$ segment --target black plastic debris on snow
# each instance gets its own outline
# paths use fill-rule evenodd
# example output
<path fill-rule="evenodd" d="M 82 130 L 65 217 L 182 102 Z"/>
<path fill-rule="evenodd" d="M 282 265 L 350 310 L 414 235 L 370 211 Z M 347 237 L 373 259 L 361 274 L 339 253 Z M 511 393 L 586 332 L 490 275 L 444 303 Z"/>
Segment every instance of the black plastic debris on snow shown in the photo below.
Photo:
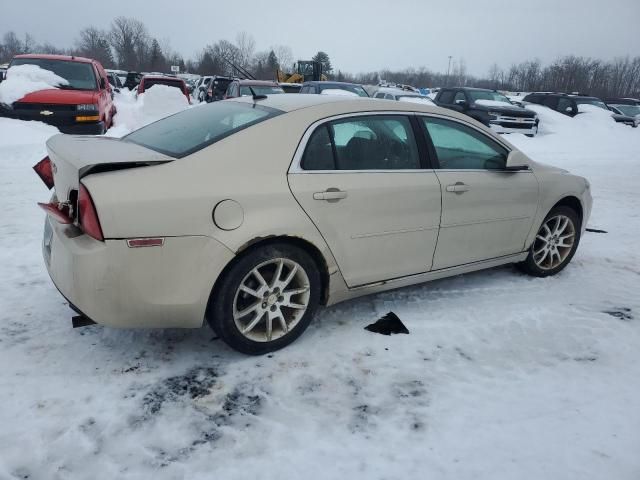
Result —
<path fill-rule="evenodd" d="M 374 323 L 365 327 L 366 330 L 384 335 L 399 334 L 409 334 L 409 331 L 396 314 L 392 312 L 389 312 Z"/>
<path fill-rule="evenodd" d="M 599 229 L 591 228 L 587 228 L 585 229 L 587 232 L 596 233 L 608 233 L 607 231 Z"/>
<path fill-rule="evenodd" d="M 606 310 L 602 312 L 606 314 L 624 321 L 630 321 L 634 319 L 631 308 L 625 307 L 616 307 L 611 310 Z"/>

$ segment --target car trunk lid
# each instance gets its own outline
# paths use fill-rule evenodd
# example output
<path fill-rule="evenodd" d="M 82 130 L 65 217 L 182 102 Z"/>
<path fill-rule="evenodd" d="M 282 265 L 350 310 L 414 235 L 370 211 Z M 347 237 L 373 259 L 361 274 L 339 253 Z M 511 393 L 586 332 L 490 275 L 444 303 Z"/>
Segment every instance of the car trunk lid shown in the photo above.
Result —
<path fill-rule="evenodd" d="M 94 173 L 147 166 L 169 162 L 176 159 L 133 143 L 124 142 L 116 138 L 61 135 L 55 135 L 48 140 L 46 144 L 50 159 L 56 197 L 59 202 L 68 202 L 73 200 L 73 192 L 78 192 L 80 180 L 89 174 Z"/>

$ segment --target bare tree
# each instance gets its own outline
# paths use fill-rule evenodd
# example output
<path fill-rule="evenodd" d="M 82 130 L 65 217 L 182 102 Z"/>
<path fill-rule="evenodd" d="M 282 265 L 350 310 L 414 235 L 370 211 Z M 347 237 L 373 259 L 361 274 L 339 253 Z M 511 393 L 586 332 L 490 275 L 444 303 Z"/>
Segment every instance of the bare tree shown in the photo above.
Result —
<path fill-rule="evenodd" d="M 80 31 L 80 35 L 76 43 L 77 50 L 80 55 L 98 60 L 104 67 L 108 68 L 113 65 L 113 57 L 110 44 L 109 43 L 109 36 L 106 32 L 93 27 L 87 27 Z"/>
<path fill-rule="evenodd" d="M 289 46 L 283 45 L 278 45 L 270 47 L 274 53 L 277 59 L 279 65 L 281 69 L 288 72 L 293 70 L 294 61 L 295 61 L 292 50 Z"/>
<path fill-rule="evenodd" d="M 236 44 L 238 56 L 237 60 L 237 64 L 243 68 L 247 68 L 250 64 L 255 51 L 255 41 L 253 37 L 249 34 L 245 32 L 240 32 L 236 37 Z"/>
<path fill-rule="evenodd" d="M 109 41 L 115 52 L 118 62 L 119 67 L 129 70 L 132 70 L 141 68 L 148 48 L 147 42 L 148 38 L 147 30 L 143 23 L 135 19 L 121 16 L 113 20 L 109 36 Z"/>

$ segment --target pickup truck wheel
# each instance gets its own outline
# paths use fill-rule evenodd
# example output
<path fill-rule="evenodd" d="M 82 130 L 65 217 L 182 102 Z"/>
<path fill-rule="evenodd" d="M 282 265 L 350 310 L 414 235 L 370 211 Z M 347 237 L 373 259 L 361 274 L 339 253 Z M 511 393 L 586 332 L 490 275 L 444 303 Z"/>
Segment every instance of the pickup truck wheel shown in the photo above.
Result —
<path fill-rule="evenodd" d="M 564 206 L 560 206 L 552 209 L 542 223 L 530 248 L 527 259 L 518 266 L 525 272 L 536 277 L 545 277 L 555 275 L 565 268 L 572 258 L 579 244 L 581 223 L 577 213 L 571 208 Z"/>

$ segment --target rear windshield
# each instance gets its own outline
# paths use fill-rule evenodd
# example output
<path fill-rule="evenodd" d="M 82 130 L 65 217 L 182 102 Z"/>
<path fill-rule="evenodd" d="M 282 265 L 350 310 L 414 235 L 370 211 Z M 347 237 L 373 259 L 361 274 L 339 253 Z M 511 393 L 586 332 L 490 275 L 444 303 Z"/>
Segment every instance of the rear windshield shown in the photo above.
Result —
<path fill-rule="evenodd" d="M 43 69 L 48 70 L 65 79 L 69 82 L 68 85 L 64 85 L 57 87 L 62 89 L 79 90 L 95 90 L 97 86 L 96 78 L 92 64 L 88 63 L 49 59 L 33 58 L 16 58 L 11 62 L 11 66 L 25 65 L 25 64 L 38 66 Z"/>
<path fill-rule="evenodd" d="M 181 158 L 200 150 L 224 138 L 256 124 L 279 115 L 282 111 L 257 104 L 224 101 L 191 108 L 160 120 L 123 137 L 123 141 L 131 142 L 175 158 Z"/>
<path fill-rule="evenodd" d="M 144 79 L 144 89 L 147 90 L 151 87 L 155 85 L 164 85 L 179 88 L 181 91 L 183 88 L 183 84 L 180 80 L 164 79 Z"/>
<path fill-rule="evenodd" d="M 250 86 L 251 90 L 253 91 L 255 95 L 261 95 L 280 94 L 285 93 L 283 89 L 279 86 Z"/>

